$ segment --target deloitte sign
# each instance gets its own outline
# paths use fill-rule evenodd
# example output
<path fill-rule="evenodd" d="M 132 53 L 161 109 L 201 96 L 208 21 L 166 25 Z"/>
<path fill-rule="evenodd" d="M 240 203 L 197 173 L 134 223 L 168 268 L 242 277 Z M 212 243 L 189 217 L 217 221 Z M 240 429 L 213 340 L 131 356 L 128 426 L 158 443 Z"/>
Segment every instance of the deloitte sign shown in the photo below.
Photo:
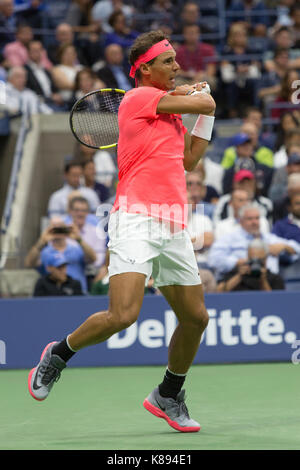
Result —
<path fill-rule="evenodd" d="M 208 309 L 210 320 L 207 328 L 203 336 L 201 343 L 207 346 L 218 346 L 218 344 L 226 346 L 236 346 L 240 344 L 251 346 L 256 345 L 261 342 L 269 345 L 280 344 L 284 342 L 291 344 L 296 340 L 297 336 L 295 332 L 285 330 L 285 323 L 281 317 L 274 315 L 265 316 L 260 319 L 254 315 L 250 309 L 245 309 L 241 310 L 239 316 L 234 317 L 230 309 L 222 310 L 218 313 L 216 309 Z M 135 323 L 123 332 L 113 335 L 107 342 L 107 349 L 123 349 L 131 347 L 138 341 L 144 348 L 155 348 L 168 347 L 171 337 L 176 326 L 176 318 L 172 310 L 168 310 L 164 312 L 164 320 L 163 322 L 153 318 Z"/>
<path fill-rule="evenodd" d="M 292 292 L 273 292 L 257 293 L 235 293 L 206 295 L 206 304 L 210 320 L 195 358 L 195 363 L 225 363 L 275 361 L 286 361 L 297 364 L 300 362 L 300 317 L 299 313 L 300 293 Z M 36 364 L 45 345 L 54 340 L 60 340 L 76 328 L 90 315 L 98 311 L 107 310 L 109 299 L 103 296 L 83 296 L 66 298 L 45 298 L 6 300 L 0 300 L 0 368 L 30 368 Z M 70 360 L 68 367 L 135 365 L 165 365 L 167 361 L 168 346 L 177 323 L 175 315 L 162 296 L 149 295 L 145 297 L 138 321 L 126 330 L 114 335 L 105 342 L 95 346 L 83 349 Z"/>

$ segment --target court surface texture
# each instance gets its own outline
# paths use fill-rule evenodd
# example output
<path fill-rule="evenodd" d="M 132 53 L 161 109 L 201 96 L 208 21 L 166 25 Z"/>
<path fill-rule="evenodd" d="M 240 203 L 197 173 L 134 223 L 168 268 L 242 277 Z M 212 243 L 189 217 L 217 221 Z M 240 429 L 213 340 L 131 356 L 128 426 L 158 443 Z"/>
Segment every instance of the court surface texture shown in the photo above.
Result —
<path fill-rule="evenodd" d="M 47 399 L 43 402 L 37 402 L 29 394 L 27 387 L 28 370 L 0 370 L 0 449 L 69 450 L 91 449 L 96 450 L 131 450 L 143 449 L 147 450 L 258 449 L 300 449 L 300 365 L 289 363 L 272 363 L 267 364 L 210 365 L 196 365 L 192 367 L 184 386 L 187 396 L 186 402 L 191 416 L 201 423 L 202 429 L 197 433 L 180 433 L 170 428 L 164 420 L 155 417 L 142 407 L 143 400 L 162 379 L 165 368 L 161 366 L 97 368 L 66 368 Z"/>

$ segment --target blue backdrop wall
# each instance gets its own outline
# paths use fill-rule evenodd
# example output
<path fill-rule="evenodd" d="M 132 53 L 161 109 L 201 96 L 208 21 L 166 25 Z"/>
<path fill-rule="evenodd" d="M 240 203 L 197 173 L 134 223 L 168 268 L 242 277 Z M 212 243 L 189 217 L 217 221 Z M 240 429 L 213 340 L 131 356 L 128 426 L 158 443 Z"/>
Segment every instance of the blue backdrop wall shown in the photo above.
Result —
<path fill-rule="evenodd" d="M 295 358 L 300 342 L 296 341 L 300 336 L 300 292 L 277 292 L 267 293 L 244 293 L 212 294 L 206 295 L 206 304 L 210 317 L 210 321 L 194 363 L 252 362 L 265 361 L 290 361 L 293 353 Z M 106 309 L 108 305 L 108 297 L 86 297 L 18 299 L 0 300 L 0 369 L 21 368 L 30 368 L 36 364 L 45 345 L 51 341 L 62 339 L 86 319 L 92 313 Z M 145 296 L 144 302 L 138 321 L 125 331 L 115 335 L 104 343 L 84 349 L 70 360 L 69 366 L 153 365 L 167 363 L 167 348 L 176 324 L 175 316 L 164 298 L 159 296 Z"/>

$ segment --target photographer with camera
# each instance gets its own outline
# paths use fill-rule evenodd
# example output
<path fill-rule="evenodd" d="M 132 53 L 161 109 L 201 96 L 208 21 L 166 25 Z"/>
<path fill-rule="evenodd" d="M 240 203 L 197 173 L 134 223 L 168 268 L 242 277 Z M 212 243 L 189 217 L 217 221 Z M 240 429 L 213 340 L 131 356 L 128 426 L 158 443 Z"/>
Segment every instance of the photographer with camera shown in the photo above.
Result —
<path fill-rule="evenodd" d="M 60 219 L 52 219 L 50 224 L 41 235 L 37 242 L 30 250 L 25 259 L 25 267 L 34 268 L 39 268 L 40 274 L 46 274 L 46 261 L 51 253 L 60 253 L 64 255 L 67 261 L 67 274 L 81 283 L 83 292 L 87 292 L 87 283 L 84 270 L 86 263 L 93 263 L 96 259 L 96 255 L 92 247 L 82 240 L 79 229 L 74 225 L 67 225 Z"/>
<path fill-rule="evenodd" d="M 269 251 L 268 246 L 263 240 L 256 238 L 248 245 L 248 260 L 241 260 L 234 269 L 225 275 L 221 282 L 218 283 L 217 292 L 244 291 L 255 290 L 264 291 L 281 290 L 285 289 L 284 280 L 277 274 L 275 274 L 266 268 L 266 262 Z"/>
<path fill-rule="evenodd" d="M 239 214 L 240 226 L 230 233 L 225 234 L 216 240 L 211 247 L 208 257 L 208 266 L 213 269 L 218 280 L 222 280 L 224 275 L 244 264 L 248 261 L 248 245 L 255 239 L 259 238 L 267 244 L 268 248 L 268 255 L 266 261 L 266 266 L 273 274 L 278 274 L 279 270 L 279 255 L 287 254 L 291 256 L 292 261 L 298 260 L 300 256 L 300 244 L 294 240 L 287 240 L 272 233 L 263 233 L 260 226 L 260 209 L 254 204 L 246 204 L 241 207 Z"/>

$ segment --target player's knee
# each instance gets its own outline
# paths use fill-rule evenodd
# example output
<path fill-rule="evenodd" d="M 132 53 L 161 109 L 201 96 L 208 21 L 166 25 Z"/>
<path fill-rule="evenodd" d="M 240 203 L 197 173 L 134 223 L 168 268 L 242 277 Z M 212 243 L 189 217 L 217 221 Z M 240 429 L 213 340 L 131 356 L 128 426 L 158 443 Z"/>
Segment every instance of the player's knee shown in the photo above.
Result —
<path fill-rule="evenodd" d="M 208 324 L 209 320 L 209 316 L 207 311 L 204 305 L 200 305 L 198 309 L 194 311 L 189 320 L 193 327 L 199 329 L 201 332 L 205 330 Z"/>
<path fill-rule="evenodd" d="M 134 309 L 126 309 L 128 310 L 124 311 L 117 315 L 112 312 L 111 313 L 112 322 L 114 323 L 114 328 L 116 332 L 121 331 L 128 328 L 129 327 L 134 323 L 135 323 L 138 317 L 139 312 L 138 312 Z"/>

